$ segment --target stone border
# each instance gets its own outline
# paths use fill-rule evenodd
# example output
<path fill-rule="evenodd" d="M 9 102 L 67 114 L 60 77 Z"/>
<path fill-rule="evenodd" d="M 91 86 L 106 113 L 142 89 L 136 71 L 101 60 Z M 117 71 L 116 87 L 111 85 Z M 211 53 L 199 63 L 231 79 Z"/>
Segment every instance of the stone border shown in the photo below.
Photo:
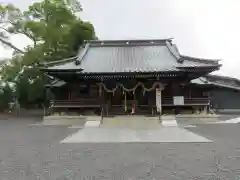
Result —
<path fill-rule="evenodd" d="M 216 113 L 239 113 L 240 115 L 240 109 L 211 109 Z"/>
<path fill-rule="evenodd" d="M 194 115 L 190 114 L 185 114 L 187 115 L 181 114 L 183 115 L 176 115 L 176 118 L 219 118 L 220 116 L 221 115 L 213 114 L 192 114 Z"/>
<path fill-rule="evenodd" d="M 64 120 L 69 119 L 74 119 L 83 120 L 84 118 L 84 120 L 88 117 L 84 116 L 64 116 L 57 115 L 53 116 L 44 116 L 44 118 L 42 119 L 47 120 L 59 120 L 66 119 Z"/>
<path fill-rule="evenodd" d="M 63 125 L 84 126 L 85 123 L 89 121 L 96 121 L 94 122 L 100 121 L 101 116 L 62 116 L 56 115 L 54 116 L 45 116 L 43 119 L 42 125 Z"/>

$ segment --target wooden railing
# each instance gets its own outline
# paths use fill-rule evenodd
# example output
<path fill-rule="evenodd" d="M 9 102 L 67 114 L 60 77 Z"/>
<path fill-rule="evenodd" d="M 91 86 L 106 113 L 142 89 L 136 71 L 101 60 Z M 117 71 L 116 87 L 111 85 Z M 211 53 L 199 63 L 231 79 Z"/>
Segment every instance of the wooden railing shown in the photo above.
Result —
<path fill-rule="evenodd" d="M 51 107 L 61 107 L 72 108 L 77 107 L 81 108 L 94 107 L 100 107 L 105 103 L 101 103 L 99 99 L 82 99 L 78 100 L 53 100 L 49 103 L 51 103 Z M 184 101 L 184 105 L 174 105 L 173 100 L 173 98 L 163 98 L 162 101 L 162 106 L 206 106 L 210 105 L 210 99 L 208 98 L 185 98 Z M 156 106 L 156 102 L 154 101 L 152 101 L 145 105 L 137 104 L 135 104 L 140 107 L 143 106 Z M 112 106 L 124 106 L 124 102 L 123 104 L 115 105 Z M 108 106 L 106 102 L 104 106 Z M 129 102 L 128 105 L 128 107 L 131 103 L 128 101 Z M 137 103 L 137 101 L 135 102 Z"/>
<path fill-rule="evenodd" d="M 188 106 L 193 105 L 191 106 L 200 105 L 198 106 L 205 105 L 210 105 L 210 99 L 208 98 L 184 98 L 184 105 L 181 106 L 183 106 L 190 105 Z M 174 105 L 173 100 L 173 98 L 163 98 L 162 103 L 163 106 L 172 106 Z M 180 106 L 182 105 L 177 105 Z"/>

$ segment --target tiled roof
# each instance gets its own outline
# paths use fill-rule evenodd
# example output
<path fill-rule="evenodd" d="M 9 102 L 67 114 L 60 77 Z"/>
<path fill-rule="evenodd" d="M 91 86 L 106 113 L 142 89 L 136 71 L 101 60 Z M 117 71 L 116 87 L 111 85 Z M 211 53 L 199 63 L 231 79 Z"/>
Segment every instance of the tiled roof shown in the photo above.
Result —
<path fill-rule="evenodd" d="M 204 77 L 200 77 L 191 81 L 191 83 L 205 85 L 213 85 L 221 87 L 229 88 L 231 89 L 240 90 L 240 80 L 239 80 L 235 78 L 222 76 L 214 75 L 208 75 Z"/>
<path fill-rule="evenodd" d="M 191 83 L 196 84 L 202 84 L 203 85 L 210 84 L 210 82 L 205 78 L 207 77 L 199 77 L 199 78 L 191 80 Z"/>
<path fill-rule="evenodd" d="M 61 60 L 48 63 L 43 63 L 42 65 L 44 66 L 48 66 L 48 69 L 57 69 L 55 68 L 63 70 L 80 69 L 78 65 L 77 67 L 75 61 L 79 58 L 76 56 L 74 57 L 68 58 Z"/>
<path fill-rule="evenodd" d="M 174 71 L 178 70 L 174 67 L 178 64 L 177 63 L 176 59 L 171 55 L 166 46 L 160 46 L 155 45 L 151 46 L 134 46 L 112 47 L 94 47 L 90 48 L 81 63 L 81 67 L 84 69 L 83 72 L 136 72 L 141 71 L 139 72 L 170 71 Z"/>
<path fill-rule="evenodd" d="M 65 81 L 56 79 L 57 80 L 52 81 L 50 84 L 46 84 L 45 87 L 60 87 L 66 84 L 66 82 Z"/>
<path fill-rule="evenodd" d="M 57 64 L 47 68 L 50 70 L 78 70 L 84 73 L 108 73 L 131 72 L 154 72 L 175 71 L 179 71 L 183 68 L 202 67 L 215 67 L 219 66 L 217 61 L 211 60 L 204 60 L 180 55 L 179 51 L 177 50 L 176 45 L 173 45 L 171 39 L 163 39 L 161 40 L 122 40 L 110 41 L 87 41 L 85 47 L 81 48 L 78 55 L 77 61 L 75 60 L 69 62 Z"/>

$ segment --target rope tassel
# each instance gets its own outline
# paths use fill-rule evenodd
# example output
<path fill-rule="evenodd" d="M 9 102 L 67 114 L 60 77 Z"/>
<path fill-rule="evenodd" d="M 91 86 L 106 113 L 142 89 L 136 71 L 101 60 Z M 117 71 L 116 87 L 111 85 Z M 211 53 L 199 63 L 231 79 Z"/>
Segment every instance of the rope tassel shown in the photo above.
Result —
<path fill-rule="evenodd" d="M 113 93 L 120 87 L 121 88 L 126 92 L 129 92 L 134 91 L 140 86 L 142 87 L 144 91 L 151 91 L 155 89 L 156 89 L 157 85 L 160 89 L 163 89 L 164 88 L 163 84 L 159 82 L 155 82 L 152 86 L 151 88 L 146 88 L 144 84 L 142 82 L 138 82 L 133 88 L 125 88 L 123 84 L 117 84 L 115 88 L 111 89 L 108 89 L 104 83 L 98 83 L 98 85 L 103 87 L 105 90 L 105 91 Z"/>

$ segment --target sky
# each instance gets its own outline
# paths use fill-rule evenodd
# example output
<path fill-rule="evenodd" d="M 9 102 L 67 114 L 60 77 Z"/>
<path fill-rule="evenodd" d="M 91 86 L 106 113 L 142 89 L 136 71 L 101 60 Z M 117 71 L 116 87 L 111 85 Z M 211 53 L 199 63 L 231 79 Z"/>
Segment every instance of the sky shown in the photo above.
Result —
<path fill-rule="evenodd" d="M 84 10 L 80 15 L 82 19 L 90 21 L 94 25 L 98 39 L 144 39 L 153 38 L 158 39 L 172 37 L 177 45 L 182 54 L 196 57 L 205 58 L 221 59 L 220 63 L 224 65 L 220 69 L 216 74 L 235 77 L 240 79 L 240 61 L 239 56 L 240 48 L 239 44 L 240 38 L 240 0 L 80 0 Z M 37 1 L 35 0 L 0 0 L 0 2 L 8 2 L 12 3 L 21 9 L 26 9 L 32 3 Z M 18 47 L 23 48 L 31 42 L 22 36 L 14 36 L 11 40 L 13 44 Z M 11 50 L 0 47 L 0 57 L 7 57 L 11 56 Z"/>

